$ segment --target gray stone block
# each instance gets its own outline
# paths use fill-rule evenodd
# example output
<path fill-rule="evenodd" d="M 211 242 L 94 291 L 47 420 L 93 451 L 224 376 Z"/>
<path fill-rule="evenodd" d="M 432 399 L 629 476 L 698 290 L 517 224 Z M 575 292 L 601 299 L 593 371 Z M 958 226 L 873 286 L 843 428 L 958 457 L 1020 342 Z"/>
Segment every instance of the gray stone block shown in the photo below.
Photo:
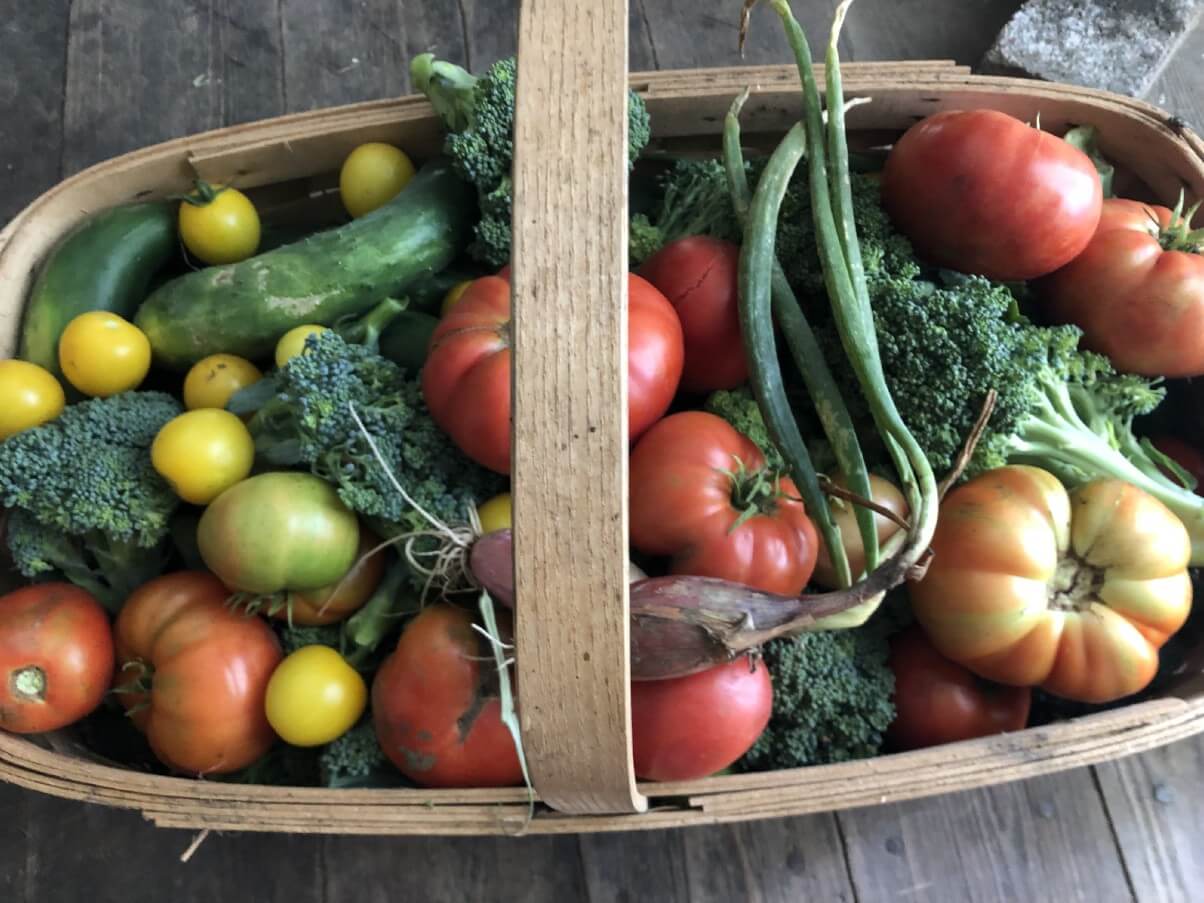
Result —
<path fill-rule="evenodd" d="M 1028 0 L 1003 29 L 980 65 L 983 72 L 1025 75 L 1141 97 L 1153 83 L 1182 39 L 1188 34 L 1204 6 L 1200 0 Z"/>

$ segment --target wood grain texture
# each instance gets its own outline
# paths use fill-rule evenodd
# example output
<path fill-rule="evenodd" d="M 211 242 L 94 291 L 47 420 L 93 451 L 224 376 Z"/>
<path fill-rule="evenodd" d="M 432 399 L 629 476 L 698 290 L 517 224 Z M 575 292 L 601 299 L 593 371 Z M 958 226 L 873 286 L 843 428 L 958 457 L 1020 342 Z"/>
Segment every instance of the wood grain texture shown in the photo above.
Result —
<path fill-rule="evenodd" d="M 521 10 L 515 132 L 513 268 L 513 479 L 518 665 L 524 743 L 537 791 L 554 808 L 581 813 L 637 811 L 644 805 L 631 775 L 627 575 L 628 497 L 626 216 L 613 213 L 627 210 L 627 0 L 528 0 Z"/>
<path fill-rule="evenodd" d="M 1204 810 L 1201 805 L 1204 788 L 1204 737 L 1197 737 L 1139 756 L 1096 766 L 1097 778 L 1137 900 L 1143 903 L 1197 899 L 1204 881 Z"/>
<path fill-rule="evenodd" d="M 0 107 L 7 125 L 0 129 L 0 224 L 4 223 L 59 177 L 63 142 L 62 123 L 62 90 L 65 68 L 69 0 L 43 0 L 34 4 L 18 0 L 0 0 Z"/>
<path fill-rule="evenodd" d="M 650 900 L 666 903 L 724 903 L 747 900 L 777 903 L 811 900 L 827 903 L 851 903 L 855 899 L 836 822 L 832 814 L 649 834 L 582 835 L 580 839 L 583 866 L 591 903 L 619 903 L 623 901 Z"/>
<path fill-rule="evenodd" d="M 164 140 L 231 123 L 251 121 L 277 115 L 285 109 L 280 74 L 278 0 L 200 0 L 184 3 L 175 0 L 167 10 L 156 4 L 115 0 L 76 0 L 71 5 L 64 110 L 64 174 L 70 174 L 97 161 Z"/>
<path fill-rule="evenodd" d="M 948 903 L 1034 900 L 1119 903 L 1133 899 L 1104 810 L 1088 769 L 985 790 L 977 790 L 883 808 L 853 810 L 836 815 L 843 829 L 851 875 L 859 900 L 913 900 L 928 903 Z"/>

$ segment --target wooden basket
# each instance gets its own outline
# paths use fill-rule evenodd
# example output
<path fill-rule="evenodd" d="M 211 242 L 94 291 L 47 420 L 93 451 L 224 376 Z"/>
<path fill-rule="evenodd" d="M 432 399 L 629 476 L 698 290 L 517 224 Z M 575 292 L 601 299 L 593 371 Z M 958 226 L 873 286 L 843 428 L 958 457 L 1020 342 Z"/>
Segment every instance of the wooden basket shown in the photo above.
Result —
<path fill-rule="evenodd" d="M 659 828 L 808 813 L 880 803 L 1004 782 L 1136 753 L 1204 730 L 1204 678 L 1195 667 L 1164 697 L 1059 724 L 978 740 L 844 764 L 637 787 L 632 777 L 628 701 L 626 546 L 625 303 L 626 199 L 624 81 L 627 28 L 596 11 L 571 24 L 560 4 L 535 3 L 542 13 L 538 24 L 523 16 L 515 178 L 515 403 L 514 476 L 519 665 L 524 745 L 541 805 L 529 823 L 525 790 L 337 790 L 235 785 L 144 774 L 100 764 L 81 747 L 0 734 L 0 777 L 54 795 L 137 809 L 161 826 L 237 830 L 374 834 L 559 833 Z M 160 144 L 93 167 L 43 194 L 0 233 L 0 358 L 12 355 L 31 275 L 57 239 L 86 215 L 115 204 L 181 192 L 195 176 L 256 190 L 259 204 L 289 206 L 330 188 L 330 176 L 353 147 L 367 140 L 393 141 L 420 157 L 438 150 L 441 128 L 425 99 L 409 97 L 289 116 Z M 1056 130 L 1073 123 L 1097 126 L 1104 151 L 1163 201 L 1175 201 L 1181 188 L 1204 197 L 1204 143 L 1165 114 L 1134 100 L 1061 85 L 975 76 L 947 62 L 847 64 L 845 92 L 873 100 L 849 113 L 849 127 L 861 141 L 888 139 L 924 115 L 950 108 L 991 107 Z M 658 147 L 718 152 L 722 119 L 733 96 L 747 85 L 754 91 L 743 117 L 746 139 L 781 135 L 800 115 L 800 93 L 792 66 L 633 74 L 629 82 L 647 101 Z M 566 109 L 562 84 L 575 78 L 584 85 Z M 574 56 L 591 60 L 584 73 L 557 67 Z"/>

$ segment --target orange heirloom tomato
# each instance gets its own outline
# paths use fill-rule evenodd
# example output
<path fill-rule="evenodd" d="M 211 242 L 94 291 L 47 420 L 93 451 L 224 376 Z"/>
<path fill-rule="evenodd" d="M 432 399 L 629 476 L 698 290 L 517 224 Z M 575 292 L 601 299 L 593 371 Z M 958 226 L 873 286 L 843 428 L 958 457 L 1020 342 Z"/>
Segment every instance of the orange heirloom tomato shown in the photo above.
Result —
<path fill-rule="evenodd" d="M 1187 531 L 1173 513 L 1152 496 L 1128 484 L 1110 479 L 1092 481 L 1068 494 L 1059 481 L 1046 471 L 1026 466 L 1006 466 L 984 474 L 955 489 L 942 503 L 928 575 L 908 587 L 915 616 L 941 653 L 987 679 L 1017 686 L 1040 686 L 1050 693 L 1081 702 L 1102 703 L 1138 692 L 1151 682 L 1158 666 L 1158 650 L 1187 619 L 1193 594 L 1187 570 L 1191 550 Z"/>
<path fill-rule="evenodd" d="M 361 526 L 357 559 L 345 576 L 327 586 L 314 590 L 289 592 L 286 604 L 272 607 L 269 614 L 276 619 L 286 621 L 291 618 L 293 624 L 305 626 L 319 626 L 331 624 L 344 620 L 364 606 L 380 584 L 385 571 L 385 555 L 382 551 L 367 555 L 379 543 L 376 537 Z"/>
<path fill-rule="evenodd" d="M 178 771 L 198 775 L 232 772 L 247 766 L 266 753 L 276 739 L 264 711 L 266 688 L 282 656 L 275 634 L 263 620 L 231 610 L 225 603 L 231 592 L 215 577 L 205 572 L 176 572 L 154 579 L 134 592 L 122 607 L 115 626 L 120 698 L 134 722 L 146 735 L 154 754 L 165 764 Z"/>

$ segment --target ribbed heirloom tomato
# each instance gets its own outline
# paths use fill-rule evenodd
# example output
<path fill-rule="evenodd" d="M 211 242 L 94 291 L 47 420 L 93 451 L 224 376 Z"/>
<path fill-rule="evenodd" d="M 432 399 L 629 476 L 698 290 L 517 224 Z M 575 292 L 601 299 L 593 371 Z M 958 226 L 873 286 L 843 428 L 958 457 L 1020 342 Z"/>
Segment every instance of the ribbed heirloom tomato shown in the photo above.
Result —
<path fill-rule="evenodd" d="M 1055 317 L 1083 328 L 1085 346 L 1107 355 L 1119 370 L 1150 376 L 1184 377 L 1204 375 L 1204 234 L 1192 236 L 1185 222 L 1172 223 L 1172 210 L 1125 199 L 1106 199 L 1095 235 L 1082 253 L 1041 285 Z"/>
<path fill-rule="evenodd" d="M 318 626 L 331 624 L 344 620 L 364 606 L 380 584 L 385 571 L 385 555 L 381 552 L 368 555 L 377 543 L 377 538 L 361 527 L 360 543 L 355 563 L 343 576 L 326 586 L 313 590 L 301 590 L 290 592 L 282 603 L 269 606 L 271 617 L 304 626 Z"/>
<path fill-rule="evenodd" d="M 741 583 L 769 592 L 792 595 L 802 591 L 816 566 L 817 535 L 791 480 L 769 473 L 757 447 L 717 415 L 689 410 L 661 420 L 637 443 L 630 460 L 630 529 L 632 545 L 644 554 L 672 556 L 672 572 L 714 577 Z"/>
<path fill-rule="evenodd" d="M 471 459 L 501 474 L 510 472 L 511 379 L 510 374 L 510 287 L 508 278 L 501 275 L 476 279 L 441 321 L 432 338 L 428 357 L 422 372 L 422 390 L 433 419 Z M 684 353 L 681 323 L 671 304 L 649 282 L 634 274 L 629 274 L 628 416 L 630 437 L 634 440 L 665 413 L 676 391 L 681 377 Z"/>
<path fill-rule="evenodd" d="M 984 474 L 953 490 L 942 504 L 927 576 L 908 587 L 914 614 L 940 652 L 986 679 L 1019 686 L 1036 686 L 1069 699 L 1100 704 L 1129 695 L 1147 687 L 1158 668 L 1158 649 L 1182 626 L 1191 608 L 1192 588 L 1186 568 L 1190 555 L 1189 535 L 1178 518 L 1157 499 L 1131 485 L 1111 479 L 1094 480 L 1069 494 L 1052 474 L 1031 466 L 1006 466 Z"/>
<path fill-rule="evenodd" d="M 181 772 L 198 775 L 233 772 L 248 765 L 267 752 L 275 738 L 264 711 L 266 687 L 282 656 L 276 636 L 264 620 L 232 610 L 225 604 L 230 592 L 215 576 L 202 572 L 176 572 L 157 578 L 139 588 L 124 604 L 115 626 L 120 697 L 135 724 L 144 732 L 153 751 L 163 763 Z"/>

